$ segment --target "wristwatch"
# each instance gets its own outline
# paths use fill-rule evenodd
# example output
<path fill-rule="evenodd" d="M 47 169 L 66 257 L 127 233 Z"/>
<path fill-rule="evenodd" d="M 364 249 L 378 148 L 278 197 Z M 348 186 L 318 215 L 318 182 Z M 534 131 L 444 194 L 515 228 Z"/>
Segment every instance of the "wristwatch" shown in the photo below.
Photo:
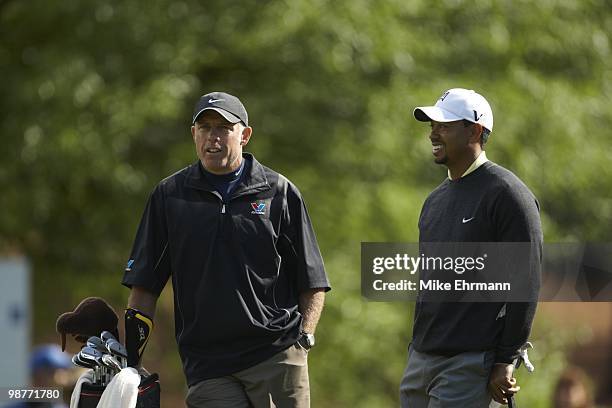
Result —
<path fill-rule="evenodd" d="M 298 343 L 307 350 L 311 349 L 315 344 L 315 337 L 313 334 L 302 331 L 300 334 L 300 339 L 299 337 Z"/>

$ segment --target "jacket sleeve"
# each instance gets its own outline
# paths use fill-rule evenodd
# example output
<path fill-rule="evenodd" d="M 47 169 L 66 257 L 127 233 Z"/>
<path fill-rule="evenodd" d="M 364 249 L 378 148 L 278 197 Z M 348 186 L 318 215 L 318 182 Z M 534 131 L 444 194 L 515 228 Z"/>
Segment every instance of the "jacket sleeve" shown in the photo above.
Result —
<path fill-rule="evenodd" d="M 506 311 L 501 339 L 496 348 L 495 363 L 512 363 L 514 359 L 518 357 L 520 349 L 528 339 L 536 310 L 541 278 L 542 247 L 543 239 L 538 202 L 531 192 L 523 185 L 515 185 L 505 189 L 498 197 L 495 207 L 495 226 L 498 233 L 497 241 L 504 242 L 530 242 L 529 251 L 524 252 L 529 259 L 526 270 L 515 271 L 521 274 L 520 279 L 528 282 L 527 286 L 529 302 L 510 302 L 505 305 Z"/>
<path fill-rule="evenodd" d="M 162 185 L 158 185 L 149 198 L 140 222 L 133 245 L 132 251 L 124 272 L 122 284 L 128 287 L 137 286 L 141 287 L 158 296 L 163 289 L 170 275 L 170 259 L 169 255 L 167 225 L 164 206 L 164 199 Z"/>
<path fill-rule="evenodd" d="M 304 202 L 299 191 L 292 183 L 288 182 L 282 235 L 287 241 L 295 259 L 295 266 L 296 282 L 298 294 L 308 289 L 319 288 L 324 288 L 327 292 L 331 289 L 314 231 Z"/>

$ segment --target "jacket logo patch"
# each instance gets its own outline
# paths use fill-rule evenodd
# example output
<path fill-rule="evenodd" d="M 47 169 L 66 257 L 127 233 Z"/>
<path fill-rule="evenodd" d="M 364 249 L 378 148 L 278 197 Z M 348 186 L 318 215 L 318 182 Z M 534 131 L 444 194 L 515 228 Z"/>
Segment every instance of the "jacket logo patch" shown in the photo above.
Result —
<path fill-rule="evenodd" d="M 252 204 L 251 202 L 251 206 L 253 210 L 252 212 L 251 210 L 251 214 L 265 215 L 265 210 L 266 204 L 262 202 L 256 203 L 258 202 L 253 202 Z"/>

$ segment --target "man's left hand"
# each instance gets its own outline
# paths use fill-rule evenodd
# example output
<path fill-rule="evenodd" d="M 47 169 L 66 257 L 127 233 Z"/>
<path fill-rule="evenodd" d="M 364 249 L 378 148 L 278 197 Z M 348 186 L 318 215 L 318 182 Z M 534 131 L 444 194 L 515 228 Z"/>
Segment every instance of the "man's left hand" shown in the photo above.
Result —
<path fill-rule="evenodd" d="M 520 390 L 516 380 L 513 376 L 514 367 L 512 364 L 496 363 L 493 367 L 490 376 L 488 386 L 489 391 L 495 401 L 501 404 L 507 404 L 510 396 L 516 393 Z"/>

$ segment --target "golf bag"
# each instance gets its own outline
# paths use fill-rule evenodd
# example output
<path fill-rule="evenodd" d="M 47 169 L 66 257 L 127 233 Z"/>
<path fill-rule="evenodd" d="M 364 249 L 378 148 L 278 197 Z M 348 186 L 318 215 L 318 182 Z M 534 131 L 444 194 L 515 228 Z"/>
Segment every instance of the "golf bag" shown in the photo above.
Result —
<path fill-rule="evenodd" d="M 65 348 L 68 333 L 78 342 L 84 345 L 80 352 L 74 355 L 72 360 L 74 364 L 80 367 L 89 368 L 93 381 L 89 382 L 85 381 L 81 384 L 78 403 L 78 408 L 89 408 L 97 406 L 106 388 L 109 377 L 126 369 L 128 353 L 124 345 L 118 342 L 119 333 L 117 328 L 118 318 L 114 310 L 104 299 L 97 297 L 89 297 L 82 300 L 73 311 L 61 314 L 56 321 L 56 329 L 61 336 L 62 352 Z M 140 379 L 136 404 L 136 408 L 160 408 L 160 389 L 159 378 L 157 374 L 141 373 L 138 378 L 134 369 L 133 378 L 136 382 Z M 102 367 L 102 376 L 97 378 L 100 374 L 98 367 Z M 133 392 L 135 383 L 130 384 Z"/>
<path fill-rule="evenodd" d="M 142 379 L 139 387 L 136 408 L 160 408 L 160 387 L 158 374 L 154 373 L 147 377 Z M 99 401 L 106 387 L 104 386 L 87 383 L 83 383 L 81 389 L 79 400 L 78 408 L 96 408 Z"/>

